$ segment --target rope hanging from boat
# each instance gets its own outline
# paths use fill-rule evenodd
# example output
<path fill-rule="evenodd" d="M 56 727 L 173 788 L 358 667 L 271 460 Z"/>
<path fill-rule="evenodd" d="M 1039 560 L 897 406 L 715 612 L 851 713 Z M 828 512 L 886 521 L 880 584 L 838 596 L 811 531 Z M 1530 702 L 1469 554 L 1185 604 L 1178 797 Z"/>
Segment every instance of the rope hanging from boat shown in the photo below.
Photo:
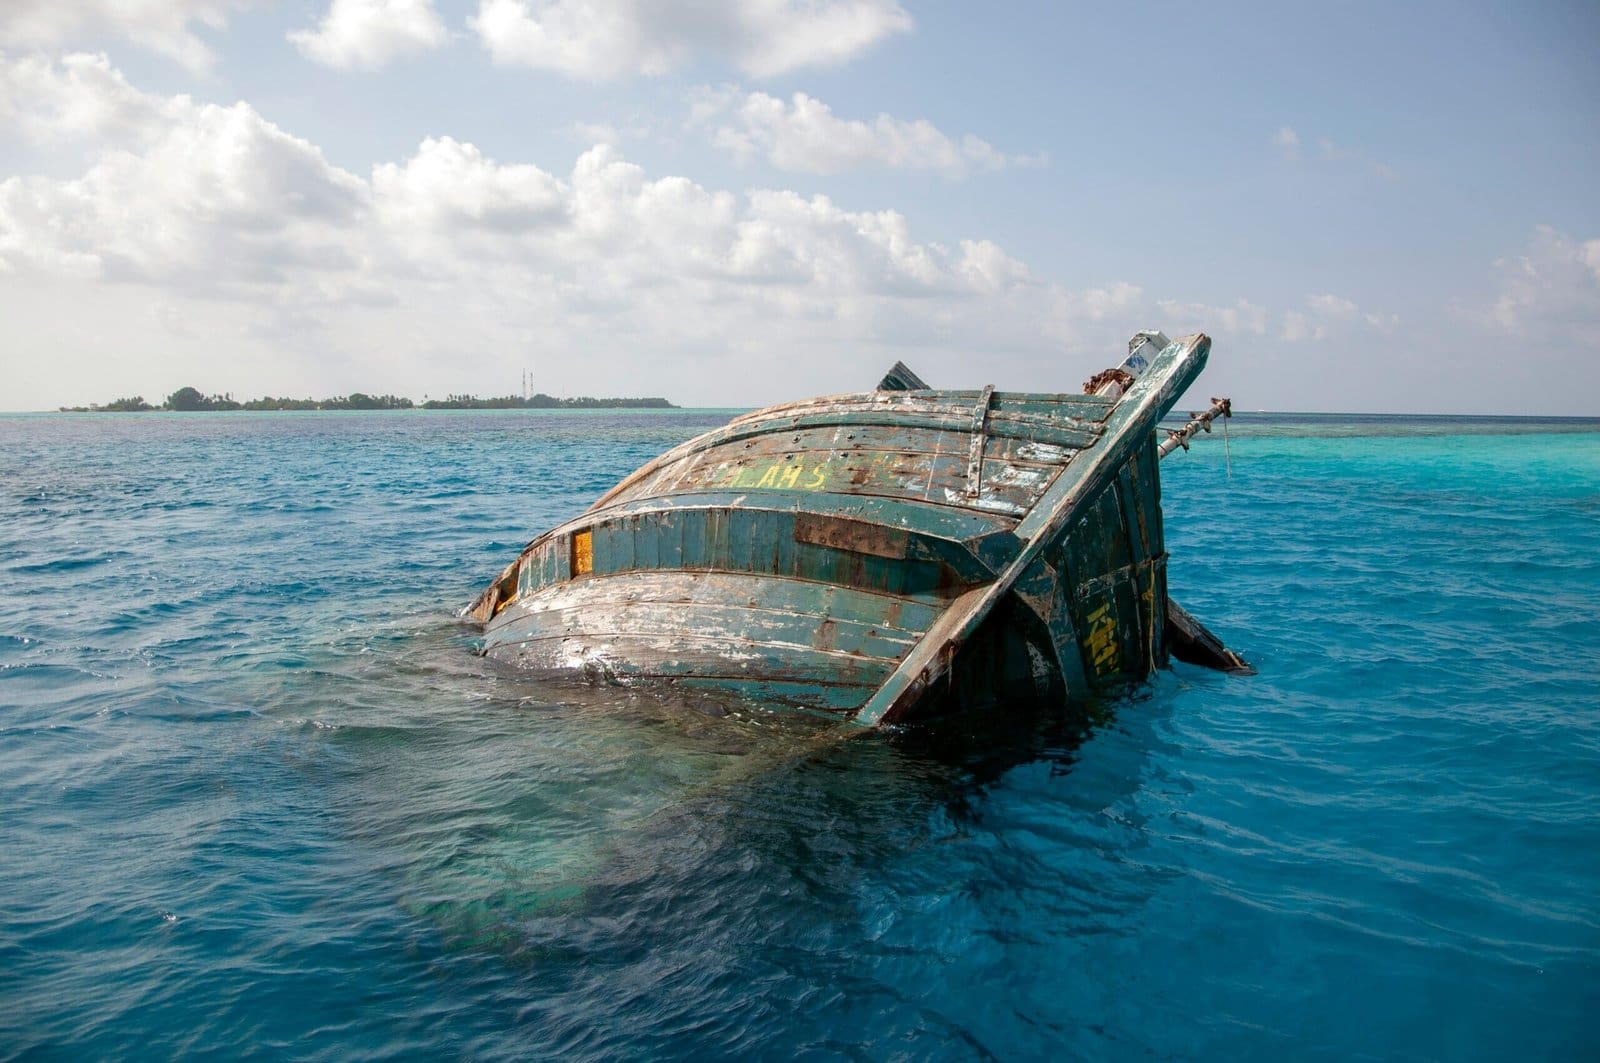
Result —
<path fill-rule="evenodd" d="M 1227 473 L 1227 477 L 1230 482 L 1232 477 L 1231 466 L 1231 449 L 1228 428 L 1228 423 L 1231 419 L 1231 415 L 1224 419 L 1224 434 L 1225 458 Z"/>

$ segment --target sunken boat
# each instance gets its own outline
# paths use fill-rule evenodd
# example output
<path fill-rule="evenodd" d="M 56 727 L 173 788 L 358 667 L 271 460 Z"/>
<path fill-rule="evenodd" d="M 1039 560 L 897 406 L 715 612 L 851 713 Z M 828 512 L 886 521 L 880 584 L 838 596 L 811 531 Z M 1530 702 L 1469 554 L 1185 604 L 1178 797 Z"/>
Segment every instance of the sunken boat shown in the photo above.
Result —
<path fill-rule="evenodd" d="M 646 681 L 823 711 L 871 726 L 1026 700 L 1083 702 L 1145 679 L 1173 655 L 1230 670 L 1247 667 L 1167 595 L 1159 468 L 1162 455 L 1229 410 L 1225 399 L 1158 443 L 1158 425 L 1205 366 L 1211 340 L 1201 333 L 1171 341 L 1158 332 L 1140 332 L 1122 363 L 1088 381 L 1081 395 L 930 389 L 901 363 L 871 392 L 812 399 L 754 411 L 664 453 L 624 479 L 579 516 L 537 537 L 491 583 L 464 615 L 484 626 L 484 653 L 531 671 L 620 683 Z"/>

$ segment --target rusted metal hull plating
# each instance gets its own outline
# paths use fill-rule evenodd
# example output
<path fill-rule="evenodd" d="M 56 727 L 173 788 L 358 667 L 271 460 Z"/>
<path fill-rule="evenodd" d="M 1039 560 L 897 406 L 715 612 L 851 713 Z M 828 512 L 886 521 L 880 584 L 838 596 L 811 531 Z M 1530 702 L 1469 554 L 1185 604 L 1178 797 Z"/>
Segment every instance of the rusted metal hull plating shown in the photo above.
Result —
<path fill-rule="evenodd" d="M 1155 426 L 1204 365 L 1211 341 L 1197 334 L 1168 344 L 1121 397 L 916 389 L 819 398 L 760 410 L 678 447 L 637 470 L 580 516 L 534 539 L 468 610 L 484 626 L 486 653 L 536 671 L 586 674 L 607 681 L 645 680 L 723 690 L 840 714 L 871 726 L 905 720 L 949 706 L 1029 697 L 1078 698 L 1143 678 L 1167 660 L 1165 563 Z"/>

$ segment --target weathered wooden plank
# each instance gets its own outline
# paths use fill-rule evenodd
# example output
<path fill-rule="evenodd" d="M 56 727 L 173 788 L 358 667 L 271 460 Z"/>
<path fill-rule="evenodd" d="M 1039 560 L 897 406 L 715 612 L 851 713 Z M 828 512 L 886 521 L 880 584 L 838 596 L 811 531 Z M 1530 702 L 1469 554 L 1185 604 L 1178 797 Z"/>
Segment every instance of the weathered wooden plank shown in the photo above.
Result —
<path fill-rule="evenodd" d="M 729 455 L 725 460 L 700 462 L 678 474 L 675 469 L 663 469 L 657 476 L 611 501 L 612 506 L 641 498 L 678 496 L 701 491 L 797 491 L 912 500 L 984 510 L 1019 516 L 1033 505 L 1061 469 L 1059 464 L 997 460 L 989 465 L 979 492 L 971 495 L 968 458 L 956 453 L 934 455 L 889 449 L 772 452 L 754 449 Z"/>
<path fill-rule="evenodd" d="M 679 445 L 640 467 L 596 501 L 595 508 L 603 507 L 666 468 L 697 452 L 760 435 L 809 427 L 856 427 L 925 428 L 948 431 L 962 430 L 963 414 L 960 403 L 934 399 L 901 409 L 870 393 L 811 400 L 774 407 L 736 418 L 728 425 Z M 1032 416 L 1028 403 L 1016 402 L 1017 412 L 1002 409 L 994 414 L 991 435 L 1076 449 L 1093 444 L 1108 408 L 1103 400 L 1090 396 L 1061 396 L 1061 403 L 1044 403 L 1043 416 Z M 889 393 L 903 403 L 923 393 Z M 948 393 L 958 398 L 964 393 Z"/>
<path fill-rule="evenodd" d="M 849 552 L 897 560 L 903 560 L 911 555 L 911 535 L 904 530 L 867 522 L 801 512 L 795 514 L 793 535 L 797 542 L 825 546 Z"/>
<path fill-rule="evenodd" d="M 491 628 L 498 653 L 533 671 L 587 673 L 593 678 L 687 680 L 750 694 L 755 686 L 777 683 L 786 687 L 768 693 L 789 702 L 835 709 L 859 706 L 900 656 L 937 617 L 939 610 L 922 603 L 823 583 L 758 576 L 678 572 L 657 572 L 585 579 L 551 588 L 517 604 Z"/>
<path fill-rule="evenodd" d="M 1053 441 L 1080 449 L 1091 444 L 1101 431 L 1097 422 L 1076 418 L 1049 419 L 1023 414 L 998 408 L 990 414 L 990 432 L 997 437 Z"/>
<path fill-rule="evenodd" d="M 900 391 L 929 390 L 929 386 L 902 361 L 897 360 L 894 365 L 878 384 L 877 390 Z"/>
<path fill-rule="evenodd" d="M 706 496 L 722 504 L 714 506 L 683 505 L 680 498 L 617 507 L 600 516 L 585 515 L 544 535 L 523 551 L 516 589 L 521 597 L 568 580 L 568 544 L 575 533 L 587 530 L 592 538 L 592 576 L 673 566 L 693 569 L 758 572 L 816 580 L 834 580 L 942 604 L 971 583 L 987 581 L 1016 549 L 1016 539 L 992 518 L 929 507 L 839 500 L 816 496 L 776 498 L 776 508 L 755 507 L 746 492 Z M 825 532 L 831 525 L 849 532 Z"/>
<path fill-rule="evenodd" d="M 1084 504 L 1081 516 L 1072 525 L 1063 538 L 1070 562 L 1081 580 L 1122 568 L 1133 562 L 1127 538 L 1123 531 L 1119 500 L 1113 493 L 1108 492 Z"/>
<path fill-rule="evenodd" d="M 770 490 L 753 496 L 750 491 L 704 491 L 682 500 L 671 498 L 641 498 L 601 510 L 590 510 L 553 530 L 537 541 L 625 514 L 643 515 L 664 512 L 691 512 L 699 510 L 776 509 L 867 521 L 905 529 L 920 537 L 965 541 L 1012 528 L 1017 521 L 1004 515 L 927 502 L 794 491 Z"/>
<path fill-rule="evenodd" d="M 532 610 L 497 627 L 497 640 L 507 645 L 533 638 L 598 635 L 683 633 L 688 637 L 748 642 L 768 647 L 816 650 L 894 662 L 912 645 L 920 632 L 891 632 L 886 625 L 848 617 L 823 615 L 738 602 L 666 602 L 634 601 L 608 608 L 590 603 Z"/>
<path fill-rule="evenodd" d="M 897 431 L 885 439 L 848 425 L 826 430 L 807 430 L 756 438 L 699 452 L 663 468 L 625 491 L 611 494 L 605 509 L 638 499 L 705 490 L 796 490 L 903 497 L 1010 512 L 1031 506 L 1059 469 L 1073 457 L 1074 449 L 1028 440 L 987 440 L 983 451 L 981 480 L 996 490 L 971 498 L 972 470 L 968 436 L 944 432 Z M 965 451 L 968 464 L 964 465 L 956 457 Z"/>
<path fill-rule="evenodd" d="M 1054 418 L 1068 417 L 1095 422 L 1102 422 L 1116 402 L 1103 397 L 1073 393 L 1022 393 L 997 391 L 994 398 L 999 412 L 1029 416 Z"/>
<path fill-rule="evenodd" d="M 518 562 L 514 561 L 503 569 L 485 590 L 466 610 L 466 615 L 477 622 L 487 623 L 516 597 L 519 575 Z"/>
<path fill-rule="evenodd" d="M 792 432 L 798 429 L 841 426 L 865 428 L 921 428 L 965 433 L 970 426 L 970 411 L 928 412 L 894 410 L 862 405 L 859 409 L 833 407 L 812 413 L 765 419 L 705 437 L 699 449 L 776 433 Z M 1096 424 L 1080 421 L 1056 421 L 995 414 L 991 431 L 997 436 L 1035 440 L 1078 448 L 1091 445 L 1097 435 Z"/>
<path fill-rule="evenodd" d="M 1132 609 L 1120 618 L 1133 641 L 1130 647 L 1130 657 L 1147 662 L 1140 674 L 1154 667 L 1157 635 L 1154 629 L 1153 566 L 1145 565 L 1152 553 L 1141 511 L 1142 501 L 1138 469 L 1143 448 L 1133 453 L 1120 471 L 1111 491 L 1119 502 L 1121 523 L 1132 565 Z M 1136 666 L 1131 658 L 1124 663 L 1131 669 Z M 1129 603 L 1120 603 L 1126 609 Z"/>
<path fill-rule="evenodd" d="M 605 609 L 627 607 L 637 603 L 661 603 L 690 606 L 717 605 L 741 601 L 758 608 L 828 617 L 853 617 L 891 638 L 913 637 L 929 627 L 942 609 L 914 599 L 806 580 L 752 574 L 660 571 L 596 577 L 556 585 L 518 604 L 527 612 L 581 608 L 586 604 Z"/>
<path fill-rule="evenodd" d="M 536 671 L 585 672 L 605 677 L 669 678 L 679 676 L 718 677 L 869 686 L 879 684 L 892 668 L 892 661 L 840 652 L 766 643 L 745 638 L 680 631 L 587 630 L 580 633 L 550 633 L 521 638 L 497 639 L 497 649 L 522 667 Z"/>
<path fill-rule="evenodd" d="M 1041 555 L 1018 580 L 1013 591 L 1041 620 L 1045 629 L 1049 634 L 1055 666 L 1060 675 L 1064 696 L 1081 701 L 1094 691 L 1086 673 L 1073 611 L 1074 601 L 1070 583 L 1070 573 L 1056 567 L 1048 557 Z"/>
<path fill-rule="evenodd" d="M 1167 604 L 1168 612 L 1168 637 L 1171 643 L 1173 655 L 1184 661 L 1230 673 L 1250 675 L 1256 674 L 1256 670 L 1226 646 L 1198 620 L 1176 603 L 1169 600 Z"/>
<path fill-rule="evenodd" d="M 968 502 L 977 502 L 981 496 L 983 469 L 988 427 L 994 390 L 992 385 L 985 388 L 981 395 L 973 417 L 972 437 L 969 446 L 968 465 L 966 473 L 966 484 L 961 496 Z M 1040 477 L 1042 493 L 1044 477 Z M 1031 506 L 1033 497 L 1027 503 Z"/>
<path fill-rule="evenodd" d="M 666 483 L 689 470 L 691 466 L 708 461 L 726 461 L 731 456 L 750 454 L 775 455 L 816 452 L 883 451 L 935 456 L 969 452 L 971 421 L 957 429 L 920 427 L 915 425 L 899 425 L 887 432 L 865 429 L 853 422 L 791 429 L 712 443 L 661 467 L 646 483 Z M 1079 448 L 1045 443 L 1028 438 L 997 436 L 988 432 L 985 439 L 985 461 L 999 460 L 1042 465 L 1064 465 Z M 1001 416 L 991 411 L 991 418 Z"/>
<path fill-rule="evenodd" d="M 1142 593 L 1146 594 L 1144 619 L 1150 669 L 1167 663 L 1167 652 L 1164 634 L 1166 625 L 1165 560 L 1166 552 L 1160 521 L 1159 498 L 1159 457 L 1153 432 L 1139 453 L 1132 478 L 1137 494 L 1134 511 L 1145 558 L 1161 558 L 1163 563 L 1149 566 L 1148 583 Z"/>
<path fill-rule="evenodd" d="M 1060 539 L 1060 546 L 1046 551 L 1046 556 L 1061 556 L 1063 567 L 1073 575 L 1068 590 L 1083 669 L 1093 688 L 1119 674 L 1129 634 L 1118 622 L 1121 615 L 1113 580 L 1107 578 L 1109 573 L 1125 571 L 1134 563 L 1123 527 L 1119 500 L 1114 490 L 1108 489 L 1082 507 L 1081 515 Z"/>
<path fill-rule="evenodd" d="M 970 409 L 980 396 L 982 389 L 934 389 L 885 393 L 857 393 L 818 397 L 776 405 L 736 417 L 729 425 L 753 424 L 769 417 L 784 417 L 825 409 L 891 408 L 914 411 L 958 413 L 963 408 Z M 1071 418 L 1093 422 L 1102 421 L 1114 404 L 1113 400 L 1075 393 L 1017 393 L 996 391 L 996 400 L 1006 412 L 1054 419 Z"/>
<path fill-rule="evenodd" d="M 881 526 L 877 535 L 893 540 L 905 535 L 904 558 L 885 556 L 887 549 L 861 550 L 857 541 L 813 542 L 797 532 L 798 511 L 733 505 L 722 511 L 677 506 L 650 513 L 616 514 L 587 525 L 594 545 L 591 578 L 626 571 L 697 569 L 736 572 L 756 572 L 814 580 L 831 580 L 876 591 L 945 601 L 966 585 L 993 578 L 993 567 L 964 542 L 920 536 L 913 538 L 907 530 Z M 558 571 L 556 581 L 569 578 Z"/>

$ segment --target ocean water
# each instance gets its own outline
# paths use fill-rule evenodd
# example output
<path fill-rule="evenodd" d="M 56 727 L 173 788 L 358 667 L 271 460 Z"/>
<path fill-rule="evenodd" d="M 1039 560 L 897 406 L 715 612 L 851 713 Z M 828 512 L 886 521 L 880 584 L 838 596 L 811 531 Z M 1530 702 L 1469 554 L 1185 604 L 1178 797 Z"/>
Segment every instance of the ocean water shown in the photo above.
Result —
<path fill-rule="evenodd" d="M 522 544 L 664 448 L 726 420 L 725 412 L 0 416 L 0 1059 L 160 1059 L 195 1056 L 361 1059 L 1595 1059 L 1600 1036 L 1600 422 L 1244 415 L 1163 467 L 1173 593 L 1260 669 L 1240 678 L 1177 665 L 1125 699 L 998 728 L 833 740 L 815 722 L 754 707 L 673 702 L 641 690 L 536 683 L 474 656 L 475 633 L 453 617 Z"/>

